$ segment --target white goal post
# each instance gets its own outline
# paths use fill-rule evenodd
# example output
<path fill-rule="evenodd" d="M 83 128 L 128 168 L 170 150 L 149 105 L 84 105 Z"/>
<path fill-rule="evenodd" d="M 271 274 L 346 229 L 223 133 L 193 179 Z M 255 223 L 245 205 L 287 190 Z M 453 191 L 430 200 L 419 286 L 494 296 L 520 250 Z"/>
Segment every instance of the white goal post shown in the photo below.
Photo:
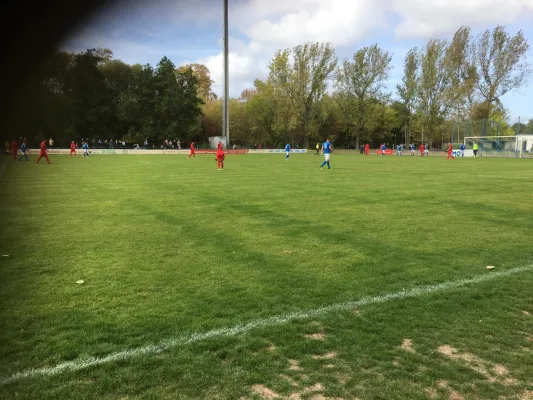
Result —
<path fill-rule="evenodd" d="M 478 144 L 478 152 L 477 156 L 482 157 L 495 157 L 518 158 L 532 158 L 533 144 L 533 135 L 516 135 L 512 136 L 470 136 L 464 137 L 464 141 L 465 149 L 473 149 L 474 144 Z"/>

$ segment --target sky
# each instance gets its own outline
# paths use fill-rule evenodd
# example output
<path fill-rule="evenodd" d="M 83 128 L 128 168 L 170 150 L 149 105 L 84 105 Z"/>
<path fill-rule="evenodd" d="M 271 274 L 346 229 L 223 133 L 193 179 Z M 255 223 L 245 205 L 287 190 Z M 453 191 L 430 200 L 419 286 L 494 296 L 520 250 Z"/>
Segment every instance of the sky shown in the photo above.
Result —
<path fill-rule="evenodd" d="M 358 49 L 375 43 L 392 54 L 392 70 L 386 85 L 393 94 L 402 76 L 403 62 L 406 52 L 414 46 L 422 47 L 429 38 L 451 39 L 456 30 L 463 25 L 471 26 L 473 35 L 502 24 L 511 35 L 522 30 L 531 47 L 527 55 L 529 64 L 533 65 L 533 0 L 229 0 L 229 60 L 230 96 L 238 97 L 244 88 L 252 87 L 255 78 L 264 79 L 268 76 L 268 65 L 276 51 L 292 47 L 309 41 L 331 42 L 340 61 L 351 57 Z M 112 49 L 115 58 L 130 64 L 140 63 L 155 65 L 166 55 L 176 66 L 192 63 L 202 63 L 208 67 L 214 80 L 213 89 L 220 96 L 223 91 L 223 0 L 217 0 L 118 0 L 109 4 L 68 34 L 58 47 L 63 50 L 77 52 L 99 47 Z M 503 96 L 502 100 L 509 113 L 511 122 L 533 118 L 533 76 L 526 87 Z"/>

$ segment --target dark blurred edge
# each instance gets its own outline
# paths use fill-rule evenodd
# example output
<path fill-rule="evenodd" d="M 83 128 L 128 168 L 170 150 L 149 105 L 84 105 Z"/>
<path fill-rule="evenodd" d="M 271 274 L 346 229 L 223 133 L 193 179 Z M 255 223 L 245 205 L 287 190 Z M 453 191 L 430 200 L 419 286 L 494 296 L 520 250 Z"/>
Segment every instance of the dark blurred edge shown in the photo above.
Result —
<path fill-rule="evenodd" d="M 14 2 L 4 6 L 1 14 L 1 36 L 3 53 L 2 68 L 2 96 L 4 100 L 0 115 L 0 135 L 3 141 L 13 136 L 13 132 L 9 133 L 9 119 L 13 111 L 13 99 L 19 89 L 23 85 L 30 74 L 37 69 L 45 56 L 55 49 L 58 44 L 64 37 L 99 10 L 108 0 L 50 0 L 39 2 Z"/>

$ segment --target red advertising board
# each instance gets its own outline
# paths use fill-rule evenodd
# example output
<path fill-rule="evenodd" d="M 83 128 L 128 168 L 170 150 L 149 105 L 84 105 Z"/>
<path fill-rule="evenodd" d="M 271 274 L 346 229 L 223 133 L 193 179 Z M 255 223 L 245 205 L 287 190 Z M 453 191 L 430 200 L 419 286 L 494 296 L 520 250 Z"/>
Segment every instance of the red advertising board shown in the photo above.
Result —
<path fill-rule="evenodd" d="M 386 149 L 385 151 L 385 155 L 392 155 L 392 153 L 393 153 L 391 149 Z M 379 148 L 376 152 L 376 154 L 381 155 L 382 153 L 382 152 Z"/>
<path fill-rule="evenodd" d="M 217 152 L 217 150 L 213 149 L 198 149 L 200 150 L 196 150 L 196 154 L 216 154 Z M 246 149 L 237 149 L 235 150 L 224 150 L 224 153 L 227 154 L 245 154 L 247 153 Z"/>

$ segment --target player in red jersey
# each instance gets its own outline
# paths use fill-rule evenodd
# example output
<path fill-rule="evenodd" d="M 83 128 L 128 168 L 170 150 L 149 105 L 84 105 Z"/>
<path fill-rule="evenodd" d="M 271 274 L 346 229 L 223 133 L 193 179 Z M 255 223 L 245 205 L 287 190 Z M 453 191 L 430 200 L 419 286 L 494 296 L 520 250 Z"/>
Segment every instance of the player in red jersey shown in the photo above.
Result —
<path fill-rule="evenodd" d="M 224 162 L 225 156 L 222 143 L 220 141 L 217 146 L 217 151 L 216 158 L 217 162 L 218 170 L 224 169 Z"/>
<path fill-rule="evenodd" d="M 42 157 L 45 157 L 49 165 L 51 163 L 48 157 L 46 143 L 44 140 L 41 143 L 40 150 L 40 154 L 37 160 L 37 163 L 40 163 L 39 162 Z"/>
<path fill-rule="evenodd" d="M 368 142 L 365 146 L 365 155 L 368 156 L 369 154 L 369 146 Z"/>
<path fill-rule="evenodd" d="M 16 140 L 14 139 L 10 142 L 10 146 L 12 155 L 12 159 L 16 161 L 17 160 L 18 150 L 18 144 Z"/>
<path fill-rule="evenodd" d="M 190 153 L 188 157 L 189 160 L 192 155 L 195 160 L 195 146 L 194 148 L 195 143 L 193 142 L 191 142 L 190 149 Z"/>
<path fill-rule="evenodd" d="M 74 155 L 75 156 L 77 155 L 76 146 L 75 142 L 73 140 L 70 145 L 70 152 L 69 157 L 71 157 L 73 153 Z"/>
<path fill-rule="evenodd" d="M 421 157 L 423 157 L 425 148 L 423 144 L 421 143 L 419 147 L 419 149 Z"/>
<path fill-rule="evenodd" d="M 451 143 L 449 143 L 447 153 L 447 160 L 451 157 L 453 159 L 455 159 L 453 155 L 452 156 L 453 146 Z"/>

